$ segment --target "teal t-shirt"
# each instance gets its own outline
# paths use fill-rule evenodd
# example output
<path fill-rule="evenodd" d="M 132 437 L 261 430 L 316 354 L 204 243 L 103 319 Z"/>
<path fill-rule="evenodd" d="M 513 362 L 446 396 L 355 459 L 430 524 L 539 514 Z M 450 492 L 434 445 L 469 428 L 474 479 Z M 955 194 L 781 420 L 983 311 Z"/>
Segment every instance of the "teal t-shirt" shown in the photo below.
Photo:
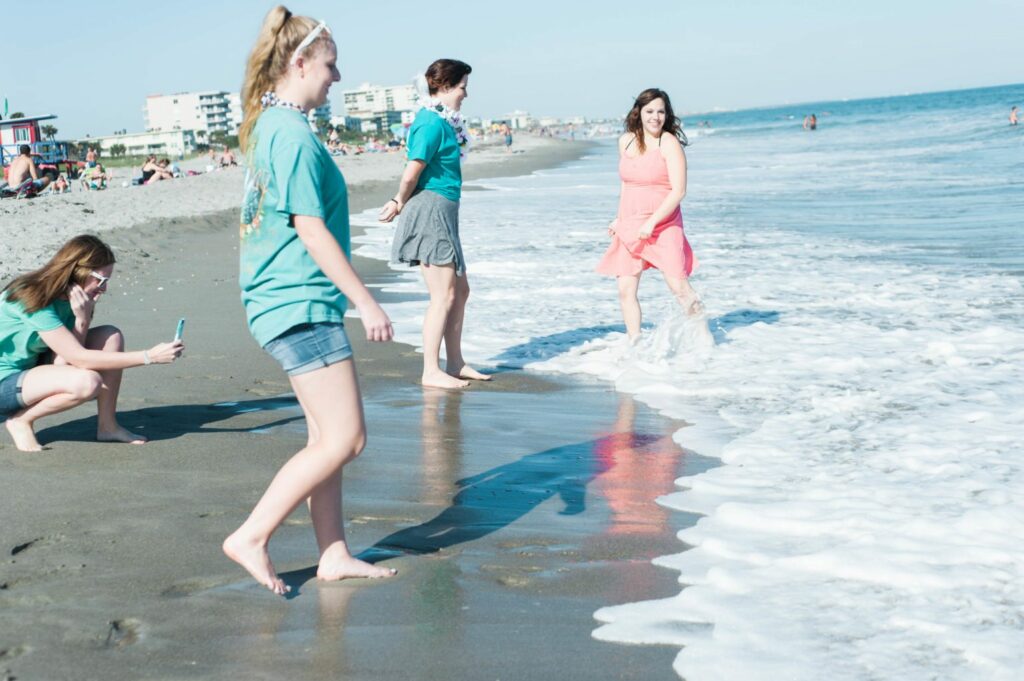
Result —
<path fill-rule="evenodd" d="M 39 355 L 50 349 L 39 336 L 39 332 L 51 331 L 63 325 L 70 330 L 74 329 L 75 317 L 69 301 L 57 300 L 50 305 L 30 314 L 26 313 L 21 303 L 8 301 L 6 292 L 0 298 L 0 380 L 8 376 L 34 367 L 37 363 Z"/>
<path fill-rule="evenodd" d="M 350 257 L 350 231 L 346 185 L 341 172 L 324 146 L 311 130 L 305 116 L 295 110 L 273 107 L 261 113 L 254 128 L 248 163 L 241 217 L 240 274 L 241 295 L 251 333 L 261 347 L 292 327 L 303 323 L 342 322 L 348 301 L 334 284 L 319 268 L 297 234 L 292 219 L 295 214 L 321 218 L 346 255 Z"/>
<path fill-rule="evenodd" d="M 407 156 L 409 160 L 421 160 L 426 164 L 417 182 L 417 190 L 427 189 L 453 201 L 460 201 L 462 180 L 460 154 L 455 132 L 449 123 L 428 108 L 422 108 L 417 114 L 409 130 L 407 144 Z"/>

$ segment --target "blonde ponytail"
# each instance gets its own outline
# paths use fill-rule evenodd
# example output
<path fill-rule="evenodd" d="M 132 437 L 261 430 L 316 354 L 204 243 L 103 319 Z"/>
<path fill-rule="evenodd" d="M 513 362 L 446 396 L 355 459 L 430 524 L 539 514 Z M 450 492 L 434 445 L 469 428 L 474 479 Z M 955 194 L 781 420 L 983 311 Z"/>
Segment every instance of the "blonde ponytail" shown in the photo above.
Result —
<path fill-rule="evenodd" d="M 239 140 L 242 151 L 248 153 L 252 131 L 261 112 L 261 97 L 265 92 L 273 90 L 275 85 L 286 73 L 291 55 L 300 42 L 315 28 L 318 22 L 308 17 L 293 15 L 284 5 L 278 5 L 269 11 L 264 20 L 258 37 L 248 59 L 241 94 L 243 109 L 243 121 L 239 130 Z M 331 38 L 327 33 L 313 44 Z"/>

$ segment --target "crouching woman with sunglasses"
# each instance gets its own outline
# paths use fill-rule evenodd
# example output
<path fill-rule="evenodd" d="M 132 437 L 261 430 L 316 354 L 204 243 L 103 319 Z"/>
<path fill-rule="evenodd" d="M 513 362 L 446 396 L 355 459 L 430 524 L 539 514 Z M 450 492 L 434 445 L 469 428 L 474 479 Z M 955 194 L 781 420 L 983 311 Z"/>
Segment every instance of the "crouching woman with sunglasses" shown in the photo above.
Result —
<path fill-rule="evenodd" d="M 98 409 L 97 441 L 145 444 L 146 438 L 123 428 L 117 421 L 116 406 L 123 369 L 135 366 L 172 363 L 183 351 L 183 342 L 161 343 L 147 350 L 125 352 L 122 331 L 110 325 L 91 327 L 94 306 L 106 290 L 116 260 L 109 246 L 94 235 L 81 235 L 70 240 L 41 268 L 15 278 L 0 292 L 0 414 L 19 451 L 42 451 L 34 432 L 34 424 L 40 418 L 67 410 L 90 400 L 96 400 Z"/>

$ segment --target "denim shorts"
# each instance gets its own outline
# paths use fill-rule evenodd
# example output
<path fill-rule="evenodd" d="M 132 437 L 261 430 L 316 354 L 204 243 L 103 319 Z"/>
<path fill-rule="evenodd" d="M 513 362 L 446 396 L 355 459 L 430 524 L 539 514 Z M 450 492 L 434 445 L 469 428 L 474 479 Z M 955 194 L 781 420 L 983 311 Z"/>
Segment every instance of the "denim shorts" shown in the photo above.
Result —
<path fill-rule="evenodd" d="M 5 419 L 17 412 L 25 408 L 26 405 L 23 399 L 22 392 L 22 383 L 27 371 L 21 371 L 6 377 L 0 381 L 0 419 Z"/>
<path fill-rule="evenodd" d="M 352 349 L 342 323 L 332 322 L 302 324 L 292 327 L 266 344 L 264 348 L 273 358 L 279 362 L 286 373 L 291 376 L 299 375 L 343 361 L 352 357 Z"/>

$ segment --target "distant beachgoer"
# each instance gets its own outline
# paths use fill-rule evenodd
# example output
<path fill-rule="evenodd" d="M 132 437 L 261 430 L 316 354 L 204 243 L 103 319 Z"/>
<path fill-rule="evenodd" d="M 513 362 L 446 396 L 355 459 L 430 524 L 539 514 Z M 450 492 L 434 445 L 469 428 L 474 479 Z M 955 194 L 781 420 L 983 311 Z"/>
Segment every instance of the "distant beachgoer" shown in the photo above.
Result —
<path fill-rule="evenodd" d="M 174 176 L 169 168 L 170 163 L 168 159 L 163 159 L 156 161 L 155 155 L 149 158 L 142 168 L 142 183 L 148 185 L 153 184 L 159 181 L 173 179 Z"/>
<path fill-rule="evenodd" d="M 1014 126 L 1018 125 L 1018 113 L 1017 115 L 1018 108 L 1015 104 L 1011 109 L 1009 117 L 1010 125 Z"/>
<path fill-rule="evenodd" d="M 33 159 L 30 145 L 22 144 L 19 148 L 19 154 L 10 164 L 8 168 L 7 182 L 10 189 L 23 193 L 36 194 L 46 188 L 51 183 L 51 178 L 45 174 L 41 176 Z"/>
<path fill-rule="evenodd" d="M 470 292 L 459 232 L 459 210 L 462 184 L 461 159 L 468 144 L 468 132 L 460 113 L 463 100 L 467 97 L 468 77 L 472 70 L 468 64 L 455 59 L 439 59 L 431 64 L 418 82 L 423 104 L 410 127 L 407 140 L 407 164 L 402 176 L 397 194 L 384 205 L 378 218 L 386 224 L 401 215 L 392 244 L 392 261 L 419 267 L 430 297 L 423 325 L 423 386 L 443 388 L 461 388 L 468 386 L 468 379 L 487 380 L 491 379 L 465 363 L 461 345 L 465 308 Z M 445 345 L 447 361 L 445 371 L 440 368 L 439 355 L 442 338 Z"/>
<path fill-rule="evenodd" d="M 249 328 L 256 341 L 282 366 L 306 418 L 308 437 L 306 447 L 294 455 L 279 471 L 245 522 L 222 543 L 225 554 L 248 571 L 260 583 L 282 596 L 289 589 L 277 575 L 266 549 L 272 535 L 298 505 L 307 501 L 320 554 L 317 576 L 325 580 L 390 577 L 397 571 L 358 560 L 348 548 L 342 516 L 342 468 L 362 452 L 366 439 L 363 410 L 351 348 L 343 323 L 348 300 L 357 307 L 368 341 L 389 341 L 393 335 L 391 323 L 349 263 L 350 232 L 347 190 L 342 174 L 306 119 L 307 112 L 325 103 L 331 85 L 340 80 L 335 42 L 327 25 L 278 6 L 268 12 L 247 63 L 242 94 L 245 116 L 238 135 L 248 162 L 241 216 L 240 281 Z"/>
<path fill-rule="evenodd" d="M 141 177 L 140 184 L 149 184 L 149 182 L 161 169 L 157 161 L 155 154 L 150 154 L 142 165 L 141 172 Z"/>
<path fill-rule="evenodd" d="M 804 118 L 803 125 L 803 129 L 812 131 L 816 130 L 817 124 L 817 120 L 816 115 L 812 113 Z"/>
<path fill-rule="evenodd" d="M 506 152 L 511 152 L 511 149 L 513 141 L 512 128 L 508 125 L 503 123 L 501 126 L 500 133 L 503 137 L 504 144 Z"/>
<path fill-rule="evenodd" d="M 642 272 L 650 268 L 659 269 L 671 291 L 688 317 L 698 317 L 704 312 L 700 298 L 688 281 L 698 262 L 685 236 L 680 204 L 686 193 L 687 165 L 683 148 L 687 143 L 667 94 L 661 90 L 653 88 L 642 91 L 626 118 L 626 133 L 619 138 L 619 172 L 622 182 L 618 214 L 608 227 L 612 242 L 596 268 L 599 273 L 617 277 L 619 297 L 628 337 L 632 343 L 640 338 L 642 313 L 637 294 Z"/>
<path fill-rule="evenodd" d="M 85 173 L 85 177 L 88 183 L 88 188 L 94 190 L 99 190 L 106 189 L 109 176 L 103 165 L 97 162 L 93 168 Z"/>
<path fill-rule="evenodd" d="M 180 356 L 184 346 L 181 341 L 158 344 L 147 350 L 124 352 L 124 336 L 118 328 L 107 325 L 92 327 L 93 312 L 113 273 L 115 258 L 110 248 L 94 235 L 81 235 L 70 240 L 41 268 L 15 278 L 0 294 L 0 418 L 6 418 L 6 427 L 20 451 L 38 451 L 42 449 L 34 434 L 34 424 L 40 418 L 68 410 L 87 401 L 96 400 L 98 412 L 96 439 L 100 441 L 143 444 L 148 438 L 124 429 L 117 420 L 116 405 L 124 369 L 143 365 L 170 363 Z"/>
<path fill-rule="evenodd" d="M 225 167 L 237 166 L 237 161 L 233 153 L 229 147 L 225 144 L 223 154 L 220 160 L 220 165 L 222 168 Z"/>
<path fill-rule="evenodd" d="M 97 163 L 98 159 L 98 155 L 95 148 L 90 147 L 87 152 L 86 157 L 86 167 L 91 168 L 95 167 Z"/>
<path fill-rule="evenodd" d="M 70 186 L 66 178 L 63 174 L 60 174 L 51 186 L 51 191 L 58 193 L 64 193 L 70 191 Z"/>

